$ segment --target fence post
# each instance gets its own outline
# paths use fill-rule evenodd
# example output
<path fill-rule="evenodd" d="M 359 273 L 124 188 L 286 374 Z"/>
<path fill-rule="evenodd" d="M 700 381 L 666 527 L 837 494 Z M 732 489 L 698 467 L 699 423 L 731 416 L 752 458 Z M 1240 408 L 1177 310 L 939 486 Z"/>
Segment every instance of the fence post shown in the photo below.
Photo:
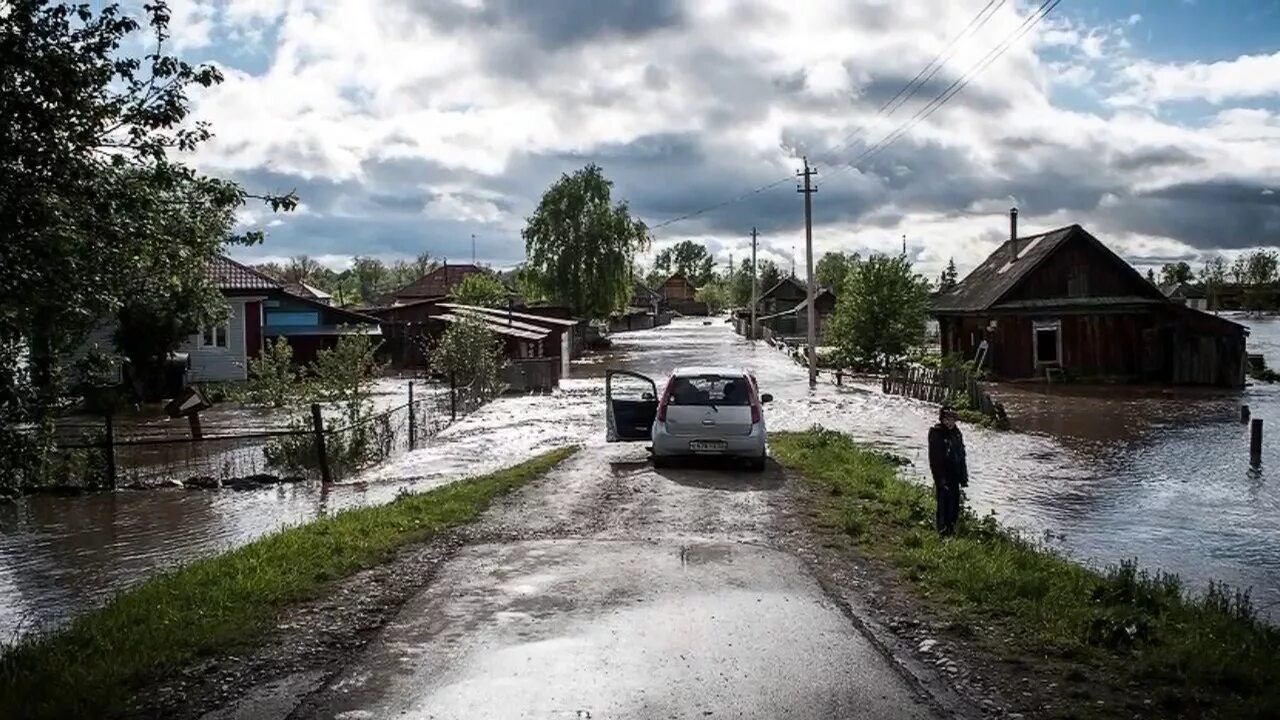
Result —
<path fill-rule="evenodd" d="M 1263 419 L 1259 418 L 1254 418 L 1251 422 L 1250 455 L 1250 464 L 1255 467 L 1261 466 L 1263 430 Z"/>
<path fill-rule="evenodd" d="M 311 408 L 313 431 L 322 482 L 327 483 L 332 482 L 325 443 L 323 419 L 319 403 L 312 403 Z"/>
<path fill-rule="evenodd" d="M 114 435 L 113 415 L 109 412 L 105 416 L 105 454 L 106 470 L 108 487 L 113 490 L 117 487 L 117 471 Z"/>
<path fill-rule="evenodd" d="M 450 389 L 450 403 L 451 421 L 456 421 L 457 415 L 457 395 L 456 380 L 453 371 L 450 371 L 449 377 Z"/>
<path fill-rule="evenodd" d="M 1250 416 L 1250 409 L 1248 405 L 1241 405 L 1240 412 L 1240 422 L 1243 424 L 1249 422 Z"/>
<path fill-rule="evenodd" d="M 411 379 L 408 384 L 408 404 L 409 416 L 408 421 L 409 443 L 409 450 L 415 449 L 416 441 L 416 414 L 414 404 L 414 383 Z"/>

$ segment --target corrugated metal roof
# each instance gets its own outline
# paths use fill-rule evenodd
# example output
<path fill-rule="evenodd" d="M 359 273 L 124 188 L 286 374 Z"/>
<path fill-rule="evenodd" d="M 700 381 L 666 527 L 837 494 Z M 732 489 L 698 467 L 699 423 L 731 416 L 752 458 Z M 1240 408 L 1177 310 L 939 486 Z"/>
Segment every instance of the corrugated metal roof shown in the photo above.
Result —
<path fill-rule="evenodd" d="M 222 255 L 212 257 L 208 267 L 208 273 L 221 290 L 228 291 L 278 290 L 282 288 L 282 284 L 266 275 Z"/>
<path fill-rule="evenodd" d="M 496 334 L 530 340 L 539 340 L 544 338 L 551 332 L 545 329 L 539 332 L 517 329 L 495 321 L 484 323 L 486 328 Z M 485 320 L 477 315 L 463 315 L 451 313 L 434 316 L 437 319 L 452 323 L 467 320 Z"/>
<path fill-rule="evenodd" d="M 552 317 L 528 313 L 512 312 L 510 316 L 516 318 L 533 322 L 566 327 L 577 326 L 579 320 Z M 504 320 L 508 315 L 508 311 L 503 309 L 464 305 L 453 303 L 439 303 L 439 307 L 467 310 L 492 316 L 496 320 Z"/>

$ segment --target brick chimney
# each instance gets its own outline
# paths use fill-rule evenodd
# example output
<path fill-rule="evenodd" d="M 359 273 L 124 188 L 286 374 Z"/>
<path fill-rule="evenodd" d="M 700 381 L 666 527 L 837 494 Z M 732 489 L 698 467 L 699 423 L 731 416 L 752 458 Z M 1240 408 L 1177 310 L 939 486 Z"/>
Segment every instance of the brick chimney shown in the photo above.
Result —
<path fill-rule="evenodd" d="M 1011 262 L 1017 260 L 1019 248 L 1018 241 L 1018 230 L 1017 226 L 1018 212 L 1017 207 L 1009 209 L 1010 231 Z"/>

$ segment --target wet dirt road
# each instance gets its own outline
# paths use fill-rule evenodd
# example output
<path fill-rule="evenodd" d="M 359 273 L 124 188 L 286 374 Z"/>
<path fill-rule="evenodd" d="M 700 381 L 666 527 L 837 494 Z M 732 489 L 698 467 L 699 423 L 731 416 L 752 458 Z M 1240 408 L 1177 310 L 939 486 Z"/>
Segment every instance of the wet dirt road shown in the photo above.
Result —
<path fill-rule="evenodd" d="M 832 718 L 930 718 L 934 713 L 824 593 L 799 559 L 776 548 L 778 512 L 786 502 L 781 471 L 773 466 L 762 475 L 724 466 L 653 471 L 641 446 L 598 446 L 587 448 L 543 480 L 500 503 L 471 534 L 471 541 L 338 678 L 292 713 L 294 718 Z"/>
<path fill-rule="evenodd" d="M 817 422 L 907 457 L 923 473 L 925 436 L 937 409 L 856 383 L 835 387 L 825 375 L 817 388 L 809 389 L 805 370 L 775 349 L 736 337 L 725 323 L 684 320 L 660 329 L 615 335 L 613 351 L 578 361 L 558 392 L 547 396 L 503 397 L 470 415 L 415 452 L 405 454 L 351 482 L 324 486 L 310 483 L 244 492 L 157 491 L 104 493 L 79 497 L 34 496 L 0 508 L 0 642 L 37 627 L 60 624 L 156 572 L 240 545 L 276 529 L 352 506 L 385 503 L 402 491 L 424 491 L 472 473 L 485 473 L 566 443 L 603 447 L 604 368 L 621 367 L 659 378 L 678 364 L 743 364 L 755 369 L 763 389 L 777 399 L 766 411 L 770 430 L 801 430 Z M 970 498 L 978 512 L 998 511 L 1003 522 L 1049 541 L 1074 558 L 1100 566 L 1136 557 L 1143 566 L 1181 574 L 1188 588 L 1199 591 L 1213 578 L 1252 591 L 1255 603 L 1274 618 L 1280 606 L 1280 498 L 1280 443 L 1266 442 L 1261 473 L 1247 467 L 1248 428 L 1238 422 L 1238 405 L 1246 402 L 1269 429 L 1280 425 L 1280 386 L 1269 385 L 1209 400 L 1164 397 L 1108 402 L 1086 397 L 1057 398 L 1040 410 L 1041 398 L 1009 399 L 1019 433 L 965 428 L 973 483 Z M 1280 351 L 1280 321 L 1254 321 L 1250 344 L 1272 354 Z"/>

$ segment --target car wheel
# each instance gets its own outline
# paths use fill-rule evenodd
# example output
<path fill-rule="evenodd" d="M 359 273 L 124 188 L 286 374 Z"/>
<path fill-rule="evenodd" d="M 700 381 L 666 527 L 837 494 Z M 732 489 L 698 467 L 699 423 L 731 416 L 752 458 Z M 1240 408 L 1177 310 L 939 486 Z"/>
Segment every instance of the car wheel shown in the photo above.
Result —
<path fill-rule="evenodd" d="M 665 468 L 670 466 L 670 461 L 668 458 L 655 454 L 652 458 L 652 463 L 654 468 L 657 469 Z"/>
<path fill-rule="evenodd" d="M 749 464 L 749 469 L 753 472 L 762 472 L 766 469 L 767 461 L 767 456 L 761 456 L 761 457 L 752 459 Z"/>

